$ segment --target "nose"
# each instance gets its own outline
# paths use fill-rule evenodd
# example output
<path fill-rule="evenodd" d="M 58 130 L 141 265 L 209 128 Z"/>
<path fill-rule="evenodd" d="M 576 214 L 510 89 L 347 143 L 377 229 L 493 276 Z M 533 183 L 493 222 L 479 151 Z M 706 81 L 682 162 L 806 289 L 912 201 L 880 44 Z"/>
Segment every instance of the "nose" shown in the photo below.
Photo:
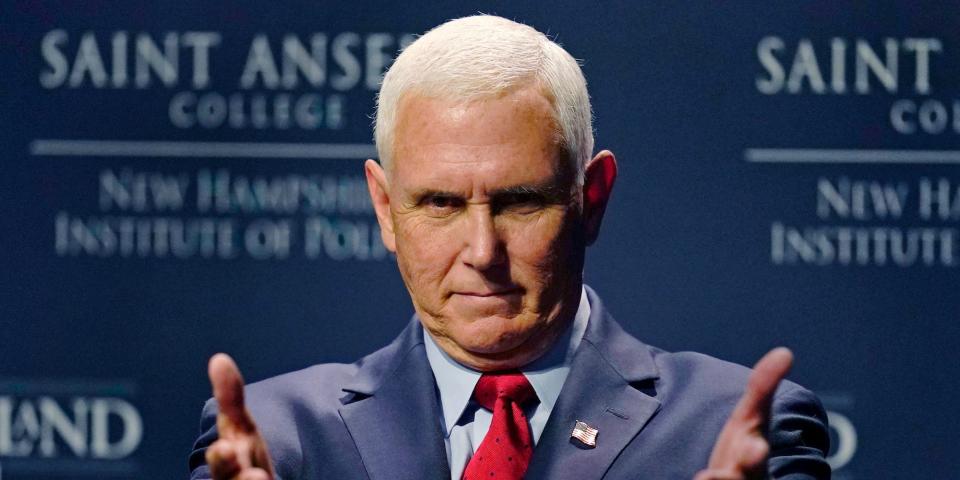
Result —
<path fill-rule="evenodd" d="M 468 213 L 467 237 L 461 257 L 464 263 L 478 270 L 486 270 L 504 263 L 506 257 L 505 246 L 497 230 L 493 216 L 489 208 L 483 208 L 479 206 Z"/>

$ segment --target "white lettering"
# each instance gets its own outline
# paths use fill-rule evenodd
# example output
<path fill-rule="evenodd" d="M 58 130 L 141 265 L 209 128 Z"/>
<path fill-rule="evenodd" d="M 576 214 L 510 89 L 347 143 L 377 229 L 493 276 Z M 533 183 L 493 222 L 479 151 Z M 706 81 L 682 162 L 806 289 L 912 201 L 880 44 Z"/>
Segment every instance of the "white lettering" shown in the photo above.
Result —
<path fill-rule="evenodd" d="M 111 169 L 107 169 L 100 172 L 99 204 L 100 209 L 106 211 L 114 208 L 139 212 L 154 211 L 176 211 L 183 208 L 190 180 L 186 174 L 168 175 L 157 173 L 135 173 L 128 169 L 121 169 L 119 174 Z"/>
<path fill-rule="evenodd" d="M 136 450 L 142 440 L 143 430 L 142 418 L 136 408 L 125 400 L 117 398 L 96 398 L 91 400 L 91 422 L 90 449 L 93 457 L 105 459 L 117 459 L 126 457 Z M 118 418 L 123 426 L 121 438 L 115 442 L 110 442 L 110 416 Z"/>
<path fill-rule="evenodd" d="M 128 81 L 127 54 L 128 36 L 126 32 L 121 31 L 114 34 L 112 40 L 112 71 L 111 80 L 113 88 L 122 88 L 126 86 Z"/>
<path fill-rule="evenodd" d="M 262 77 L 263 88 L 274 89 L 278 87 L 280 79 L 278 70 L 272 54 L 267 36 L 263 34 L 258 34 L 251 43 L 248 55 L 240 81 L 241 88 L 246 89 L 250 89 L 256 86 L 257 78 Z"/>
<path fill-rule="evenodd" d="M 210 59 L 210 49 L 219 45 L 221 41 L 221 35 L 216 32 L 185 32 L 182 37 L 182 42 L 184 46 L 193 50 L 193 67 L 192 84 L 194 88 L 199 89 L 208 87 L 210 83 L 210 75 L 209 71 Z"/>
<path fill-rule="evenodd" d="M 892 125 L 896 131 L 902 134 L 912 134 L 916 132 L 916 126 L 914 122 L 907 118 L 907 114 L 916 115 L 916 105 L 913 101 L 907 100 L 899 100 L 893 103 L 890 113 L 890 120 Z"/>
<path fill-rule="evenodd" d="M 86 400 L 79 398 L 73 399 L 73 422 L 55 400 L 46 397 L 42 397 L 37 400 L 41 416 L 41 429 L 39 449 L 42 456 L 49 457 L 57 456 L 57 450 L 54 432 L 67 444 L 75 456 L 82 457 L 87 454 L 87 446 L 86 442 L 88 407 Z"/>
<path fill-rule="evenodd" d="M 135 83 L 138 88 L 148 88 L 151 84 L 151 70 L 165 86 L 170 87 L 175 86 L 178 81 L 178 46 L 179 40 L 176 33 L 171 32 L 166 34 L 164 38 L 164 49 L 163 53 L 151 37 L 145 34 L 138 35 L 136 39 L 135 74 Z"/>
<path fill-rule="evenodd" d="M 912 80 L 912 84 L 903 86 L 920 95 L 926 95 L 932 93 L 931 72 L 933 59 L 943 51 L 943 44 L 938 38 L 885 38 L 879 48 L 864 39 L 847 39 L 836 37 L 829 39 L 829 63 L 821 64 L 818 60 L 817 49 L 826 49 L 808 38 L 798 39 L 795 48 L 788 46 L 780 36 L 765 36 L 758 42 L 756 50 L 757 58 L 766 75 L 756 77 L 755 86 L 759 92 L 768 95 L 781 93 L 796 94 L 810 93 L 819 94 L 829 93 L 842 95 L 850 92 L 861 95 L 870 94 L 876 82 L 887 92 L 895 93 L 901 90 L 900 80 Z M 785 71 L 783 57 L 792 58 L 789 71 Z M 853 70 L 853 90 L 848 84 L 847 72 Z M 913 66 L 912 70 L 900 70 L 906 65 Z M 848 47 L 852 44 L 853 55 L 848 55 Z"/>
<path fill-rule="evenodd" d="M 775 51 L 782 51 L 785 47 L 783 40 L 778 37 L 772 36 L 763 38 L 758 44 L 757 49 L 757 55 L 760 62 L 768 73 L 769 78 L 764 78 L 758 77 L 756 80 L 756 87 L 761 93 L 769 95 L 779 93 L 784 84 L 785 72 L 782 66 L 775 56 Z"/>
<path fill-rule="evenodd" d="M 884 42 L 886 57 L 886 62 L 881 61 L 871 46 L 865 40 L 856 40 L 856 81 L 855 86 L 858 93 L 865 94 L 870 93 L 869 73 L 872 72 L 888 92 L 896 93 L 898 85 L 897 73 L 898 69 L 898 43 L 893 39 L 887 38 Z"/>
<path fill-rule="evenodd" d="M 819 178 L 817 185 L 817 213 L 819 217 L 825 219 L 834 215 L 840 218 L 852 218 L 858 220 L 867 220 L 875 218 L 900 218 L 904 211 L 910 188 L 904 183 L 888 184 L 871 181 L 851 181 L 845 177 L 840 177 L 835 183 L 825 178 Z"/>
<path fill-rule="evenodd" d="M 949 221 L 960 220 L 960 185 L 952 186 L 950 180 L 946 178 L 939 178 L 935 183 L 928 178 L 924 177 L 919 182 L 919 214 L 922 219 L 929 220 L 935 217 L 940 220 Z"/>
<path fill-rule="evenodd" d="M 311 87 L 319 88 L 324 85 L 326 77 L 326 56 L 327 38 L 325 34 L 317 33 L 311 37 L 310 43 L 311 47 L 309 53 L 296 35 L 287 35 L 283 41 L 283 59 L 282 66 L 283 70 L 282 81 L 284 88 L 291 89 L 296 88 L 299 83 L 298 72 L 302 73 Z"/>
<path fill-rule="evenodd" d="M 384 49 L 393 44 L 393 36 L 386 33 L 373 33 L 368 36 L 366 44 L 366 87 L 370 90 L 378 90 L 387 66 L 392 62 L 392 55 Z"/>
<path fill-rule="evenodd" d="M 333 88 L 340 91 L 345 91 L 355 87 L 361 78 L 361 65 L 352 49 L 361 44 L 361 39 L 358 34 L 350 32 L 346 32 L 335 37 L 332 46 L 332 55 L 336 64 L 340 67 L 341 71 L 334 75 L 330 83 Z"/>
<path fill-rule="evenodd" d="M 787 90 L 792 93 L 797 93 L 801 91 L 803 82 L 805 78 L 809 81 L 812 92 L 819 94 L 826 93 L 826 86 L 817 62 L 813 47 L 809 40 L 804 39 L 799 42 L 793 64 L 787 82 Z"/>
<path fill-rule="evenodd" d="M 908 38 L 903 41 L 903 47 L 905 51 L 915 52 L 915 83 L 914 81 L 915 92 L 919 94 L 929 94 L 931 90 L 930 79 L 930 53 L 940 53 L 942 50 L 942 44 L 939 39 L 931 38 Z"/>
<path fill-rule="evenodd" d="M 107 74 L 94 36 L 92 32 L 88 32 L 82 36 L 76 58 L 71 71 L 69 82 L 70 87 L 76 88 L 82 85 L 85 77 L 88 73 L 92 84 L 96 88 L 101 88 L 105 86 L 107 81 Z"/>
<path fill-rule="evenodd" d="M 59 47 L 66 42 L 68 38 L 67 33 L 63 30 L 53 30 L 45 34 L 41 42 L 41 53 L 43 58 L 51 69 L 41 71 L 40 76 L 40 83 L 44 88 L 51 89 L 60 87 L 66 79 L 69 71 L 67 59 Z"/>

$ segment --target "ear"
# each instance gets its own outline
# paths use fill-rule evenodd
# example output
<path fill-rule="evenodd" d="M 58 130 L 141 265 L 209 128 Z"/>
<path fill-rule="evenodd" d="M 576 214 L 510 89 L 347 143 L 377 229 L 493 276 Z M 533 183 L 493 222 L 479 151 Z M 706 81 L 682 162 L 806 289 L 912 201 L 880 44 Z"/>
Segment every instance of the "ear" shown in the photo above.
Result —
<path fill-rule="evenodd" d="M 602 220 L 617 174 L 617 165 L 613 153 L 607 150 L 602 150 L 586 165 L 583 189 L 583 216 L 585 232 L 585 238 L 587 245 L 594 243 L 598 236 Z"/>
<path fill-rule="evenodd" d="M 369 192 L 372 204 L 374 208 L 380 228 L 381 236 L 383 242 L 386 248 L 391 252 L 396 253 L 396 248 L 394 226 L 390 209 L 389 184 L 387 180 L 385 171 L 375 160 L 369 159 L 365 161 L 365 173 Z"/>

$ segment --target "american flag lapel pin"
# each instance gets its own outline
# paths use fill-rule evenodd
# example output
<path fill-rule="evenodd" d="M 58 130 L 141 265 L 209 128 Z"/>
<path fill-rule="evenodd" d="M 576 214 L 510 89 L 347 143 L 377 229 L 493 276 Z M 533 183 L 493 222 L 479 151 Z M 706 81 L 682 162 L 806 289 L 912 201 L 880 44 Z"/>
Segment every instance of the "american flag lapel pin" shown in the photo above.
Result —
<path fill-rule="evenodd" d="M 577 420 L 574 428 L 571 434 L 571 437 L 577 440 L 584 445 L 593 449 L 596 445 L 596 438 L 598 433 L 597 429 L 592 427 L 584 422 Z"/>

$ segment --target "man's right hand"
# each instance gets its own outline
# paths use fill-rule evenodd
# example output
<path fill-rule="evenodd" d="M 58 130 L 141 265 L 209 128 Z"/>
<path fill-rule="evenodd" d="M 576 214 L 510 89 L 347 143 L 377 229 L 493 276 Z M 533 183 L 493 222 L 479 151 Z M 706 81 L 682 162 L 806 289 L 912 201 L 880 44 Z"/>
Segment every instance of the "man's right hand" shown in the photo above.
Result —
<path fill-rule="evenodd" d="M 214 396 L 218 404 L 217 426 L 218 440 L 208 447 L 205 454 L 206 461 L 214 480 L 274 480 L 275 476 L 266 445 L 244 403 L 244 381 L 234 361 L 227 354 L 219 353 L 210 358 L 208 370 Z"/>

